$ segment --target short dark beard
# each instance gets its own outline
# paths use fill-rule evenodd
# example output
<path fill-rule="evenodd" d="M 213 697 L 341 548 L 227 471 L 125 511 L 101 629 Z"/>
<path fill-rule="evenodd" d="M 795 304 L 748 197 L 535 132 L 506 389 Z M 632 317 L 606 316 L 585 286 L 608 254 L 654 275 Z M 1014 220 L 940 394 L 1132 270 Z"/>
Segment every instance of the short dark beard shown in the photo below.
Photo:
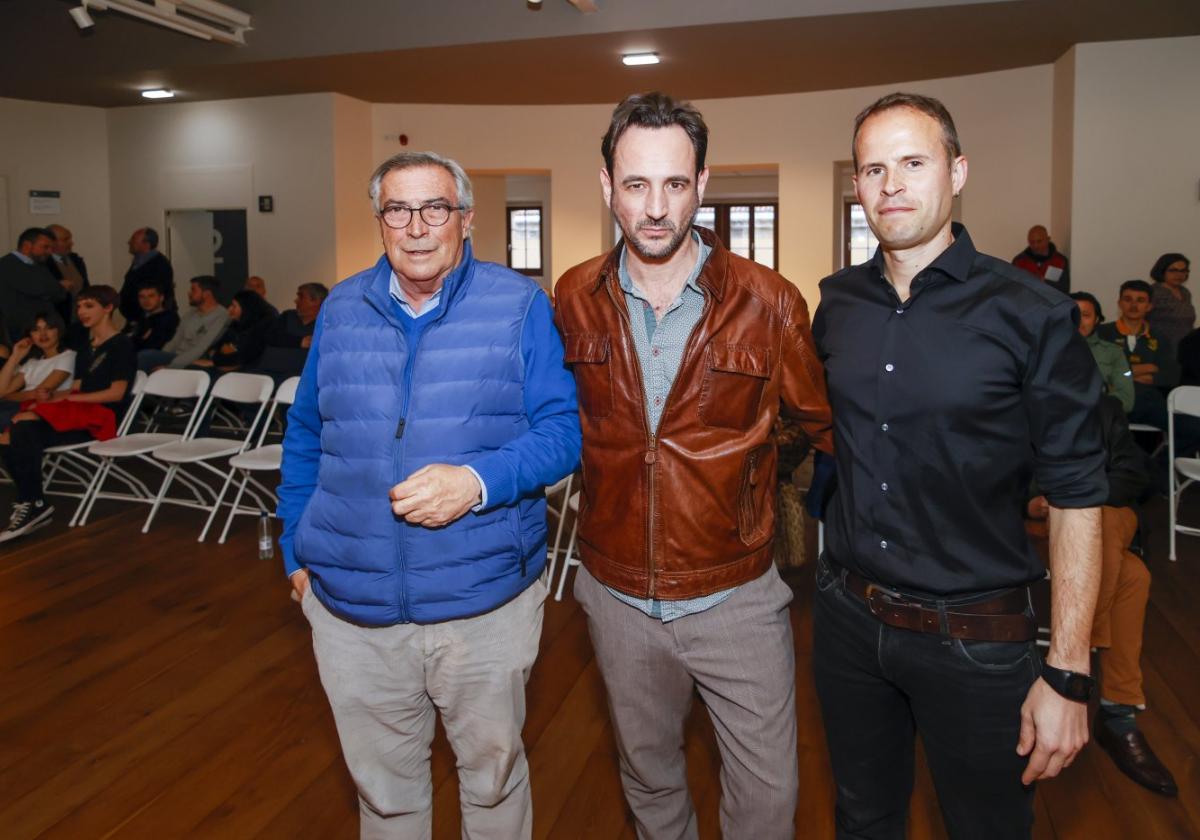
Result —
<path fill-rule="evenodd" d="M 625 241 L 643 260 L 664 261 L 674 255 L 690 235 L 699 205 L 697 201 L 688 218 L 687 223 L 676 228 L 669 222 L 658 222 L 653 225 L 659 228 L 670 224 L 674 234 L 669 242 L 660 252 L 656 253 L 646 250 L 638 240 L 630 235 L 621 224 L 619 219 L 614 212 L 613 216 L 621 228 Z M 650 227 L 649 220 L 643 220 L 637 224 L 635 231 L 644 225 Z"/>

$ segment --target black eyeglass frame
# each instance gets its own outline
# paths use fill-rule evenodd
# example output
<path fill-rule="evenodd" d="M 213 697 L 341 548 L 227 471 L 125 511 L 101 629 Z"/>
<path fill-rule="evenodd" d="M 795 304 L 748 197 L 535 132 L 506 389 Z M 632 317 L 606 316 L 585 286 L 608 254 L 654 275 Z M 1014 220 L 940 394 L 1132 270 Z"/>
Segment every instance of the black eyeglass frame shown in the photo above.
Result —
<path fill-rule="evenodd" d="M 392 229 L 401 230 L 406 228 L 410 225 L 414 215 L 418 215 L 425 224 L 431 227 L 441 227 L 448 223 L 451 215 L 455 211 L 461 211 L 467 208 L 462 205 L 450 205 L 443 202 L 433 202 L 414 208 L 403 205 L 390 205 L 380 210 L 377 214 L 386 226 Z M 426 210 L 436 209 L 445 209 L 446 217 L 440 221 L 435 221 L 426 216 Z M 395 211 L 407 212 L 403 224 L 393 224 L 387 217 L 389 213 Z"/>

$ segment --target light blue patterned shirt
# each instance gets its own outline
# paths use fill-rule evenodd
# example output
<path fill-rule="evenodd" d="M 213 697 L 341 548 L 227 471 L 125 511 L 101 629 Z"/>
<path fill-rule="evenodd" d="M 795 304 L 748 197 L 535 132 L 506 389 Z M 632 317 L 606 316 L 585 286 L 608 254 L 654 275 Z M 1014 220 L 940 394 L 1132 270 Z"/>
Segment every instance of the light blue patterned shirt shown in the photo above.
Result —
<path fill-rule="evenodd" d="M 678 371 L 689 337 L 703 314 L 705 295 L 697 280 L 711 251 L 693 230 L 692 236 L 699 246 L 697 260 L 680 294 L 658 320 L 645 294 L 633 280 L 627 269 L 626 249 L 622 249 L 619 267 L 619 278 L 628 312 L 645 390 L 645 403 L 650 428 L 657 431 L 667 397 Z M 727 599 L 738 587 L 734 587 L 692 599 L 668 600 L 637 598 L 607 587 L 617 599 L 664 623 L 712 608 Z"/>

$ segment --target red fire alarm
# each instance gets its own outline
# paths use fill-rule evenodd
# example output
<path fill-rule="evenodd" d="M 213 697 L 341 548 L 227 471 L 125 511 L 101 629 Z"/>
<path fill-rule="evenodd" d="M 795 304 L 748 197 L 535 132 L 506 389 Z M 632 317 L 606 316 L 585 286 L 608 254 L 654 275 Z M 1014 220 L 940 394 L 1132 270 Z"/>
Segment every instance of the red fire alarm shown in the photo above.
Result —
<path fill-rule="evenodd" d="M 407 135 L 403 133 L 399 135 L 399 142 L 401 146 L 408 146 L 408 139 Z"/>

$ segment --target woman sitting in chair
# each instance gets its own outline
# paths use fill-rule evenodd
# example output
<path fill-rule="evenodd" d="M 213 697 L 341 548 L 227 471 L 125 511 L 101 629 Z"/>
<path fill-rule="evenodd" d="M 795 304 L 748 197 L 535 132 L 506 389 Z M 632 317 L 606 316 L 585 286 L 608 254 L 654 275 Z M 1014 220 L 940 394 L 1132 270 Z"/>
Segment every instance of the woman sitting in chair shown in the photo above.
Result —
<path fill-rule="evenodd" d="M 76 353 L 62 348 L 65 326 L 60 316 L 52 310 L 37 315 L 27 334 L 15 343 L 9 356 L 0 370 L 0 446 L 8 442 L 7 429 L 23 402 L 34 400 L 38 389 L 50 392 L 71 390 Z"/>
<path fill-rule="evenodd" d="M 106 440 L 115 436 L 118 419 L 129 401 L 131 387 L 136 375 L 136 357 L 131 339 L 117 330 L 111 317 L 120 299 L 117 291 L 110 286 L 98 285 L 82 290 L 77 297 L 76 306 L 80 323 L 89 330 L 90 341 L 77 355 L 73 385 L 69 391 L 35 390 L 33 399 L 22 404 L 22 410 L 14 416 L 8 445 L 3 452 L 4 462 L 16 486 L 17 496 L 8 525 L 0 534 L 0 543 L 18 538 L 50 523 L 54 508 L 44 500 L 42 481 L 42 460 L 47 447 L 84 442 L 90 439 Z"/>
<path fill-rule="evenodd" d="M 199 359 L 191 366 L 203 368 L 211 372 L 225 372 L 247 368 L 257 361 L 265 349 L 266 333 L 274 319 L 269 306 L 257 293 L 247 290 L 242 290 L 236 293 L 228 308 L 230 323 L 222 337 Z"/>

